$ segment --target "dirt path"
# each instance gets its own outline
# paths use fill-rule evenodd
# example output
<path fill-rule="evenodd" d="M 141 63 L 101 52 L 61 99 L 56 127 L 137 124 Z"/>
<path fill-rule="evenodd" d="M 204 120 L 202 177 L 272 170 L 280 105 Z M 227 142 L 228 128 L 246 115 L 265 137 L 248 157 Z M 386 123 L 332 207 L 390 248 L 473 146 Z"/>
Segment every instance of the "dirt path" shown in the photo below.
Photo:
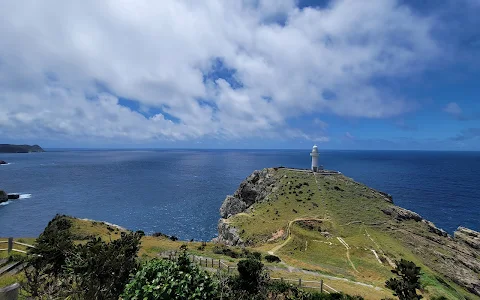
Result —
<path fill-rule="evenodd" d="M 354 270 L 355 272 L 359 273 L 359 271 L 357 270 L 350 257 L 349 251 L 350 247 L 341 237 L 337 237 L 338 240 L 344 245 L 346 249 L 346 253 L 347 259 Z"/>
<path fill-rule="evenodd" d="M 273 255 L 279 250 L 287 244 L 291 239 L 292 238 L 291 233 L 291 227 L 294 222 L 301 221 L 324 221 L 324 219 L 312 218 L 297 218 L 293 220 L 292 220 L 288 223 L 287 230 L 287 238 L 282 244 L 278 245 L 267 252 L 271 255 Z"/>

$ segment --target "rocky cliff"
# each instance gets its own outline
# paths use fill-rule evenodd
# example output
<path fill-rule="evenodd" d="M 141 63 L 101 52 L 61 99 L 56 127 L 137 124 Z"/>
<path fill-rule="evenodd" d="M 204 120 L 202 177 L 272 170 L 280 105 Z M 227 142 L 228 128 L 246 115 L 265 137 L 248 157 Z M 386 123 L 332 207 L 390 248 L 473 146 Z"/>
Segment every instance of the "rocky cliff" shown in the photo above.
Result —
<path fill-rule="evenodd" d="M 40 146 L 36 145 L 30 146 L 32 145 L 22 145 L 4 144 L 0 144 L 0 153 L 22 153 L 41 152 L 45 152 Z"/>
<path fill-rule="evenodd" d="M 271 244 L 276 254 L 296 259 L 302 257 L 302 264 L 309 264 L 313 267 L 320 265 L 329 272 L 344 272 L 361 280 L 364 273 L 375 272 L 378 277 L 389 276 L 392 262 L 403 257 L 408 257 L 420 264 L 437 283 L 440 287 L 452 293 L 452 299 L 467 299 L 455 289 L 455 283 L 471 293 L 480 297 L 480 233 L 460 226 L 453 237 L 416 213 L 394 205 L 390 195 L 371 189 L 340 174 L 327 176 L 303 171 L 271 168 L 256 171 L 246 178 L 234 194 L 227 197 L 221 207 L 217 242 L 239 246 L 259 246 Z M 346 241 L 347 255 L 350 264 L 345 265 L 340 258 L 344 256 L 345 246 L 340 240 Z M 319 224 L 313 226 L 306 226 L 299 223 L 304 220 L 313 220 Z M 297 256 L 296 251 L 308 252 L 308 255 Z M 296 232 L 295 222 L 303 227 Z M 374 263 L 380 263 L 386 270 L 380 269 Z M 321 256 L 321 253 L 332 253 L 329 257 Z M 359 250 L 352 251 L 348 249 L 365 249 L 366 253 Z M 307 234 L 305 229 L 314 231 Z M 331 259 L 338 254 L 338 259 Z M 330 260 L 335 262 L 326 264 Z"/>

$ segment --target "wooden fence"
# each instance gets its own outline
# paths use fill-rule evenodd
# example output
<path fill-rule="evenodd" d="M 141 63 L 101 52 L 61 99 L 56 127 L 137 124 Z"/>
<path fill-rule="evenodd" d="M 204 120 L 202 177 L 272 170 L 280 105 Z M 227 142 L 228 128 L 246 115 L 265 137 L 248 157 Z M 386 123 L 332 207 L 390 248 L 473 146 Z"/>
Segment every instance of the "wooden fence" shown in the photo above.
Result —
<path fill-rule="evenodd" d="M 32 245 L 20 242 L 14 241 L 13 237 L 11 237 L 7 239 L 9 240 L 0 240 L 0 247 L 4 244 L 6 243 L 7 244 L 7 248 L 0 248 L 0 251 L 7 251 L 7 252 L 9 255 L 12 251 L 21 253 L 26 254 L 27 254 L 27 251 L 14 248 L 14 245 L 19 245 L 23 246 L 27 248 L 36 248 Z"/>
<path fill-rule="evenodd" d="M 339 291 L 326 284 L 325 284 L 323 280 L 317 281 L 302 280 L 301 278 L 294 279 L 288 278 L 269 278 L 272 280 L 284 282 L 293 284 L 303 288 L 314 289 L 319 289 L 323 293 L 332 293 L 330 292 L 338 293 Z M 238 270 L 235 266 L 231 266 L 225 263 L 220 259 L 207 258 L 190 254 L 188 254 L 189 260 L 194 263 L 196 263 L 201 267 L 226 270 L 228 274 L 232 274 Z M 171 251 L 173 252 L 163 253 L 161 256 L 164 258 L 174 261 L 178 260 L 177 251 Z"/>

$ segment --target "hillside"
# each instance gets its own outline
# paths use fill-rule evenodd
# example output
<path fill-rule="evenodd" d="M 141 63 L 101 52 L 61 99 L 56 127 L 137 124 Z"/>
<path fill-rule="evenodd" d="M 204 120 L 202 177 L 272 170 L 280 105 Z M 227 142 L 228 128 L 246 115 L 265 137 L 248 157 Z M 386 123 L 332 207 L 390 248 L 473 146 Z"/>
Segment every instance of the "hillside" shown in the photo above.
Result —
<path fill-rule="evenodd" d="M 0 144 L 0 153 L 22 153 L 41 152 L 45 152 L 40 146 L 36 145 L 31 146 L 29 145 L 22 145 L 4 144 Z"/>
<path fill-rule="evenodd" d="M 459 228 L 453 237 L 415 213 L 394 205 L 389 195 L 372 189 L 340 174 L 325 174 L 291 169 L 275 168 L 256 171 L 243 182 L 233 196 L 227 196 L 220 210 L 219 233 L 218 241 L 232 245 L 253 247 L 279 256 L 286 264 L 383 288 L 385 280 L 392 276 L 391 271 L 395 261 L 402 258 L 413 261 L 423 269 L 422 281 L 425 297 L 442 295 L 450 299 L 470 299 L 480 297 L 480 233 L 464 228 Z"/>

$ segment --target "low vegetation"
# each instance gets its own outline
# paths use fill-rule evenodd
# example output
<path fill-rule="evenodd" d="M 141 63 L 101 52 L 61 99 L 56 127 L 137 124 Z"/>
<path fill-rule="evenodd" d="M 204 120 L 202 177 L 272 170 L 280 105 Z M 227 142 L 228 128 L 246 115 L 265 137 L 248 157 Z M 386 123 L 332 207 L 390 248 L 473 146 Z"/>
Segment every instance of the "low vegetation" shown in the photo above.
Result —
<path fill-rule="evenodd" d="M 225 299 L 306 299 L 364 299 L 341 294 L 326 294 L 303 290 L 296 286 L 271 280 L 267 269 L 262 261 L 277 261 L 275 255 L 265 259 L 260 252 L 233 248 L 232 252 L 238 253 L 237 272 L 231 273 L 219 270 L 213 272 L 208 268 L 204 269 L 192 262 L 189 257 L 190 251 L 184 243 L 181 247 L 167 237 L 159 237 L 167 243 L 174 243 L 179 254 L 175 261 L 158 258 L 139 257 L 142 241 L 153 238 L 138 232 L 130 232 L 117 228 L 109 230 L 110 225 L 79 220 L 64 216 L 56 216 L 34 243 L 35 248 L 30 251 L 28 256 L 16 257 L 25 260 L 27 265 L 22 278 L 9 277 L 22 282 L 22 297 L 38 299 Z M 203 252 L 230 248 L 207 243 L 197 243 L 204 246 Z M 110 235 L 109 239 L 102 235 L 93 236 L 85 228 L 90 226 L 93 232 L 101 232 L 100 227 L 104 228 L 104 233 Z"/>

